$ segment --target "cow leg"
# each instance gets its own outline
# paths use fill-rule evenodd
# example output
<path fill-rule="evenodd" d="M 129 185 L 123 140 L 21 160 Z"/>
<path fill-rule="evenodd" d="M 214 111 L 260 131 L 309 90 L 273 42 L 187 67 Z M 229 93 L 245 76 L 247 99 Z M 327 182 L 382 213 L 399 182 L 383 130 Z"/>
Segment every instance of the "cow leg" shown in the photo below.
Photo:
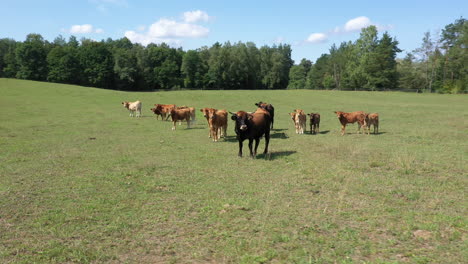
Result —
<path fill-rule="evenodd" d="M 176 121 L 173 121 L 173 125 L 172 130 L 176 130 Z"/>
<path fill-rule="evenodd" d="M 260 142 L 260 138 L 256 138 L 255 141 L 254 156 L 254 158 L 257 154 L 257 150 Z"/>
<path fill-rule="evenodd" d="M 342 125 L 341 130 L 341 134 L 342 136 L 346 133 L 345 132 L 346 125 Z"/>
<path fill-rule="evenodd" d="M 238 156 L 241 157 L 242 157 L 243 142 L 243 141 L 239 139 L 239 149 Z"/>
<path fill-rule="evenodd" d="M 317 124 L 316 127 L 316 133 L 319 133 L 319 124 Z"/>
<path fill-rule="evenodd" d="M 250 156 L 253 158 L 254 157 L 253 152 L 253 139 L 249 139 L 249 144 Z"/>
<path fill-rule="evenodd" d="M 268 149 L 270 138 L 270 133 L 268 130 L 265 134 L 265 148 L 263 154 L 267 154 L 268 153 Z"/>
<path fill-rule="evenodd" d="M 186 117 L 187 127 L 188 128 L 190 128 L 190 117 L 188 117 L 187 119 Z M 181 120 L 179 124 L 180 126 L 181 122 Z"/>

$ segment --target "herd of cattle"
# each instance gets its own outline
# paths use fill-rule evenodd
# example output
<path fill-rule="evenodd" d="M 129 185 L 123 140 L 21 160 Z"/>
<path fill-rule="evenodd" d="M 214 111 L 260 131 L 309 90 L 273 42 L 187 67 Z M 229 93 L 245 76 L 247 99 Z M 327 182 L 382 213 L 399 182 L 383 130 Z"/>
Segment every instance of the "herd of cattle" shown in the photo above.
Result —
<path fill-rule="evenodd" d="M 199 109 L 207 120 L 209 128 L 209 136 L 214 141 L 218 141 L 220 137 L 224 137 L 227 135 L 228 117 L 228 113 L 231 114 L 231 118 L 235 123 L 235 131 L 239 144 L 239 151 L 238 155 L 242 157 L 243 141 L 249 139 L 249 144 L 250 156 L 255 157 L 261 137 L 265 137 L 265 145 L 264 154 L 268 153 L 268 148 L 270 137 L 270 130 L 273 129 L 274 119 L 274 108 L 271 104 L 261 102 L 254 104 L 259 108 L 254 112 L 239 111 L 235 113 L 211 108 L 207 108 Z M 376 113 L 368 113 L 361 111 L 353 112 L 349 112 L 334 111 L 341 124 L 341 135 L 345 135 L 345 129 L 347 124 L 358 123 L 358 134 L 363 127 L 363 134 L 367 129 L 367 134 L 370 134 L 370 127 L 373 126 L 374 130 L 374 134 L 378 133 L 379 121 L 379 115 Z M 191 123 L 195 122 L 195 108 L 191 107 L 183 106 L 178 107 L 173 104 L 155 104 L 151 111 L 155 114 L 157 119 L 167 120 L 171 117 L 173 124 L 172 130 L 176 130 L 176 122 L 187 121 L 187 127 L 190 128 Z M 312 113 L 306 114 L 302 109 L 295 109 L 290 115 L 295 127 L 296 134 L 303 134 L 306 129 L 307 117 L 308 115 L 311 135 L 319 133 L 320 121 L 320 113 Z M 140 101 L 132 102 L 126 101 L 121 104 L 130 111 L 130 117 L 141 117 L 142 104 Z M 253 142 L 255 139 L 255 146 L 253 149 Z"/>

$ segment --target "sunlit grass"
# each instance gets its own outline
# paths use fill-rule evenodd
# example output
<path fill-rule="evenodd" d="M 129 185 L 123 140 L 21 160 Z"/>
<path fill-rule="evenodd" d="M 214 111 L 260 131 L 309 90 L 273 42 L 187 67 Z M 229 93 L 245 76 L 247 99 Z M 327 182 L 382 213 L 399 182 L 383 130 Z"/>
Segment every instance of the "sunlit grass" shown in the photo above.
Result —
<path fill-rule="evenodd" d="M 467 256 L 466 241 L 467 215 L 465 197 L 467 183 L 468 97 L 464 95 L 449 95 L 367 92 L 311 91 L 192 91 L 133 93 L 27 81 L 0 79 L 0 103 L 3 110 L 0 127 L 0 262 L 41 263 L 61 262 L 200 263 L 210 262 L 253 263 L 385 263 L 400 262 L 423 263 L 463 263 Z M 198 110 L 203 107 L 253 111 L 257 101 L 271 102 L 275 107 L 275 126 L 270 144 L 270 155 L 258 155 L 256 160 L 237 157 L 238 144 L 230 120 L 227 139 L 214 143 L 208 138 L 206 121 Z M 379 112 L 380 116 L 380 135 L 356 135 L 356 125 L 348 126 L 346 136 L 340 136 L 340 125 L 334 114 L 335 110 Z M 191 130 L 183 124 L 173 131 L 171 122 L 157 121 L 149 109 L 156 103 L 184 105 L 197 107 L 197 123 Z M 321 134 L 296 135 L 288 113 L 297 108 L 321 114 Z M 143 102 L 143 118 L 130 118 L 120 103 L 125 100 Z M 430 238 L 418 237 L 413 233 L 418 230 L 430 231 Z"/>

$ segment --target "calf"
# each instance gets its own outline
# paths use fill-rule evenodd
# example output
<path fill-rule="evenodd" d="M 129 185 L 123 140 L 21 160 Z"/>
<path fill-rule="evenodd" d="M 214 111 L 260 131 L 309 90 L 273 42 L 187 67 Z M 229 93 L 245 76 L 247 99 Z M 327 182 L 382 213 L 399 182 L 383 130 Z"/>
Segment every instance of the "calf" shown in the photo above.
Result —
<path fill-rule="evenodd" d="M 370 133 L 370 126 L 373 125 L 374 131 L 373 133 L 376 134 L 378 134 L 379 124 L 379 114 L 377 113 L 370 113 L 372 114 L 367 114 L 365 120 L 367 125 L 368 133 L 369 135 Z"/>
<path fill-rule="evenodd" d="M 151 109 L 156 116 L 157 120 L 159 115 L 161 116 L 162 120 L 166 120 L 169 118 L 171 110 L 175 108 L 177 106 L 174 104 L 154 104 L 155 106 L 156 107 L 152 108 Z"/>
<path fill-rule="evenodd" d="M 209 129 L 209 133 L 208 135 L 210 139 L 211 137 L 211 126 L 209 120 L 209 118 L 208 113 L 211 109 L 216 110 L 212 108 L 203 108 L 199 110 L 203 113 L 203 115 L 206 119 L 208 123 Z"/>
<path fill-rule="evenodd" d="M 265 138 L 265 147 L 264 154 L 268 153 L 268 149 L 270 137 L 271 118 L 269 112 L 260 108 L 252 114 L 248 114 L 247 112 L 243 111 L 239 111 L 235 113 L 231 113 L 231 119 L 235 121 L 235 130 L 239 144 L 239 149 L 238 156 L 242 157 L 243 140 L 248 139 L 249 141 L 249 145 L 250 155 L 253 159 L 256 155 L 260 139 L 264 134 Z M 255 140 L 255 147 L 253 152 L 252 146 L 253 144 L 253 140 Z"/>
<path fill-rule="evenodd" d="M 141 115 L 142 103 L 139 101 L 131 102 L 125 101 L 121 103 L 125 108 L 129 110 L 130 114 L 130 117 L 134 117 L 136 112 L 136 117 L 141 117 Z"/>
<path fill-rule="evenodd" d="M 178 109 L 188 109 L 190 113 L 190 120 L 191 124 L 194 124 L 196 120 L 195 119 L 195 110 L 197 110 L 193 107 L 183 106 L 175 108 Z"/>
<path fill-rule="evenodd" d="M 273 129 L 274 117 L 274 108 L 271 104 L 265 103 L 261 101 L 259 103 L 255 103 L 256 106 L 265 110 L 270 114 L 271 122 L 271 129 Z"/>
<path fill-rule="evenodd" d="M 306 125 L 306 116 L 303 110 L 299 109 L 295 109 L 297 110 L 292 110 L 295 112 L 290 113 L 291 119 L 293 120 L 297 134 L 304 134 L 304 132 Z"/>
<path fill-rule="evenodd" d="M 350 112 L 350 113 L 339 111 L 335 111 L 334 113 L 336 114 L 342 126 L 341 129 L 341 135 L 344 135 L 346 126 L 349 123 L 354 124 L 352 123 L 358 122 L 358 134 L 362 126 L 364 130 L 366 126 L 366 122 L 365 119 L 366 113 L 362 111 Z"/>
<path fill-rule="evenodd" d="M 226 110 L 222 110 L 210 109 L 208 112 L 208 119 L 210 130 L 211 136 L 212 138 L 215 142 L 219 140 L 220 136 L 226 137 L 227 123 L 227 112 Z"/>
<path fill-rule="evenodd" d="M 187 128 L 190 128 L 190 122 L 191 114 L 189 109 L 187 108 L 183 109 L 172 109 L 170 113 L 172 118 L 173 124 L 172 130 L 176 130 L 176 122 L 179 121 L 183 121 L 183 120 L 187 121 Z"/>
<path fill-rule="evenodd" d="M 311 113 L 306 115 L 309 115 L 310 119 L 309 121 L 311 134 L 315 134 L 319 133 L 320 119 L 320 114 L 318 113 Z"/>

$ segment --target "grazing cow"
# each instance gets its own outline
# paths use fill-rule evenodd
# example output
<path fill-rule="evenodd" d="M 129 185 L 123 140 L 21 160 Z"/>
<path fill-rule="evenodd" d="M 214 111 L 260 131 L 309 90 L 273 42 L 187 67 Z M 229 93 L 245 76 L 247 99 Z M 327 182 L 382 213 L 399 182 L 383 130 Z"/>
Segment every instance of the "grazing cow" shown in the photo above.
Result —
<path fill-rule="evenodd" d="M 151 109 L 156 116 L 157 120 L 159 115 L 161 116 L 163 121 L 168 119 L 170 115 L 171 110 L 175 108 L 177 106 L 174 104 L 154 104 L 155 106 L 156 107 L 152 108 Z"/>
<path fill-rule="evenodd" d="M 306 116 L 303 110 L 300 109 L 292 110 L 295 111 L 289 114 L 294 123 L 297 135 L 298 134 L 304 134 L 304 132 L 306 125 Z"/>
<path fill-rule="evenodd" d="M 341 135 L 344 135 L 346 126 L 349 123 L 354 124 L 352 123 L 358 122 L 358 134 L 360 131 L 361 126 L 364 130 L 366 126 L 366 121 L 365 119 L 366 113 L 362 111 L 350 112 L 350 113 L 339 111 L 335 111 L 334 113 L 336 114 L 342 126 L 341 129 Z"/>
<path fill-rule="evenodd" d="M 307 114 L 310 118 L 309 122 L 310 124 L 310 128 L 311 134 L 315 134 L 319 133 L 320 121 L 320 114 L 318 113 L 309 113 L 311 114 Z"/>
<path fill-rule="evenodd" d="M 253 159 L 256 155 L 260 139 L 264 134 L 265 138 L 265 149 L 263 153 L 265 154 L 268 152 L 268 148 L 270 137 L 271 118 L 269 112 L 261 108 L 252 114 L 248 114 L 247 112 L 243 111 L 239 111 L 235 113 L 231 113 L 231 119 L 235 121 L 235 130 L 239 144 L 239 149 L 238 156 L 242 158 L 243 141 L 248 138 L 249 142 L 250 155 Z M 253 144 L 253 140 L 255 140 L 255 147 L 253 152 L 252 146 Z"/>
<path fill-rule="evenodd" d="M 209 118 L 208 113 L 211 109 L 216 110 L 212 108 L 203 108 L 199 110 L 203 113 L 203 115 L 206 119 L 208 123 L 209 129 L 209 133 L 208 135 L 210 139 L 211 137 L 211 126 L 209 120 Z"/>
<path fill-rule="evenodd" d="M 367 125 L 368 133 L 369 135 L 370 133 L 370 126 L 373 125 L 374 131 L 373 133 L 376 134 L 378 134 L 379 124 L 379 114 L 377 113 L 370 113 L 372 114 L 367 114 L 365 120 Z"/>
<path fill-rule="evenodd" d="M 185 120 L 187 123 L 187 128 L 190 128 L 190 120 L 191 116 L 190 109 L 186 108 L 182 109 L 177 109 L 173 108 L 170 113 L 173 123 L 173 125 L 172 130 L 176 130 L 176 122 Z"/>
<path fill-rule="evenodd" d="M 227 124 L 227 111 L 225 110 L 219 110 L 213 109 L 211 108 L 208 112 L 208 119 L 210 130 L 210 132 L 212 136 L 213 141 L 218 141 L 220 137 L 221 136 L 225 137 L 226 136 Z"/>
<path fill-rule="evenodd" d="M 271 129 L 273 129 L 274 117 L 274 107 L 270 104 L 260 101 L 260 102 L 255 104 L 256 106 L 265 110 L 269 112 L 271 120 Z"/>
<path fill-rule="evenodd" d="M 139 101 L 131 102 L 125 101 L 121 103 L 125 108 L 129 110 L 130 114 L 130 117 L 141 117 L 141 113 L 142 105 L 141 101 Z M 136 116 L 135 114 L 136 112 Z"/>

